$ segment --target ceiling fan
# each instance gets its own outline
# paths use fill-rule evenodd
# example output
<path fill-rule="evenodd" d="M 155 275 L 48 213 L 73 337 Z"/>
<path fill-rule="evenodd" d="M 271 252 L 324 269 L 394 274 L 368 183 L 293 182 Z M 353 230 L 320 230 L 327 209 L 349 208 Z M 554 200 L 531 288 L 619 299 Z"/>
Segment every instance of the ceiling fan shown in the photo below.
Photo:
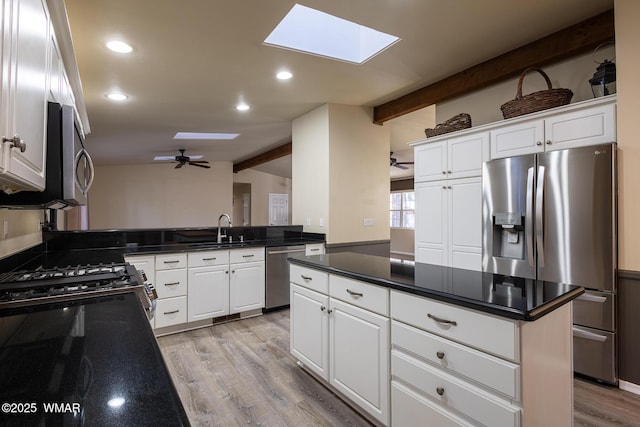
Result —
<path fill-rule="evenodd" d="M 409 169 L 409 167 L 404 165 L 412 165 L 415 163 L 413 162 L 397 162 L 397 158 L 392 157 L 393 153 L 394 152 L 390 152 L 390 166 L 405 170 Z"/>
<path fill-rule="evenodd" d="M 179 149 L 181 155 L 173 156 L 158 156 L 154 157 L 154 161 L 174 161 L 179 163 L 174 168 L 182 168 L 185 164 L 204 168 L 211 168 L 208 164 L 209 162 L 205 160 L 198 160 L 203 158 L 203 155 L 187 156 L 184 155 L 185 149 Z"/>

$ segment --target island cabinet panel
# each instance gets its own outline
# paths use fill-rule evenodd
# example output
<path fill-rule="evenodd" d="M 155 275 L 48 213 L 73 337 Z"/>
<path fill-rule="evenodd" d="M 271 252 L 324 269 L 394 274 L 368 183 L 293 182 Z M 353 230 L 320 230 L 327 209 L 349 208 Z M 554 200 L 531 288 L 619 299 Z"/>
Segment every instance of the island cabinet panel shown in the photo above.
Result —
<path fill-rule="evenodd" d="M 297 284 L 324 294 L 328 294 L 329 290 L 329 275 L 325 272 L 296 265 L 290 265 L 290 281 Z"/>
<path fill-rule="evenodd" d="M 433 300 L 418 297 L 397 291 L 391 291 L 391 317 L 405 323 L 446 338 L 504 358 L 510 361 L 517 362 L 519 357 L 518 338 L 518 325 L 516 321 L 505 319 Z"/>
<path fill-rule="evenodd" d="M 389 343 L 389 319 L 358 307 L 331 298 L 330 302 L 331 312 L 329 317 L 330 327 L 330 362 L 330 384 L 347 397 L 362 407 L 370 414 L 383 423 L 388 424 L 389 414 L 388 380 L 389 372 Z"/>
<path fill-rule="evenodd" d="M 330 275 L 329 294 L 332 297 L 385 316 L 388 316 L 389 290 L 382 287 L 351 279 L 339 276 Z"/>
<path fill-rule="evenodd" d="M 329 381 L 329 342 L 328 335 L 329 331 L 328 316 L 329 297 L 309 289 L 291 283 L 290 290 L 290 352 L 307 367 L 325 381 Z"/>

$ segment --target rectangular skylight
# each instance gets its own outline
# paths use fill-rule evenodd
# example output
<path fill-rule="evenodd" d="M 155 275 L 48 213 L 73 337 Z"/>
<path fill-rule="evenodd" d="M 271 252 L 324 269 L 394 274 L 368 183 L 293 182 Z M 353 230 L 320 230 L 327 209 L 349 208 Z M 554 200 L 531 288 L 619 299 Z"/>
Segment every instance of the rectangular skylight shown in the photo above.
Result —
<path fill-rule="evenodd" d="M 203 140 L 226 140 L 235 139 L 240 134 L 234 133 L 206 133 L 184 132 L 177 132 L 173 139 L 180 139 Z"/>
<path fill-rule="evenodd" d="M 397 37 L 361 25 L 296 3 L 289 12 L 264 41 L 265 44 L 354 63 L 361 64 L 401 39 Z"/>

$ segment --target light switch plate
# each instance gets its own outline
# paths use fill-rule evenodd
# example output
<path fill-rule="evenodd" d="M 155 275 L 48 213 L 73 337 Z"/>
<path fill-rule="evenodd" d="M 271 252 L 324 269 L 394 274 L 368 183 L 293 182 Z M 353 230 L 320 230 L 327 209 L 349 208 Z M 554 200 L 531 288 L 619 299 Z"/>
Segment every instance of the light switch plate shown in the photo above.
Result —
<path fill-rule="evenodd" d="M 364 226 L 373 226 L 374 224 L 374 219 L 372 218 L 364 218 L 363 223 Z"/>

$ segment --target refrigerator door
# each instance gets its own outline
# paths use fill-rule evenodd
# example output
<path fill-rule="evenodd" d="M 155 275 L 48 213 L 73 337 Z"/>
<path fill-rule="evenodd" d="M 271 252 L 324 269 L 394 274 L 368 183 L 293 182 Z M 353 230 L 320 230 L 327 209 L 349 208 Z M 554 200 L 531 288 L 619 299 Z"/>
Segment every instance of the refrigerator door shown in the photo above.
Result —
<path fill-rule="evenodd" d="M 536 266 L 533 227 L 534 215 L 535 155 L 527 155 L 484 162 L 482 183 L 483 189 L 483 256 L 482 265 L 483 271 L 500 274 L 535 279 Z"/>
<path fill-rule="evenodd" d="M 537 212 L 543 216 L 536 216 L 536 242 L 538 261 L 538 279 L 582 286 L 586 288 L 613 291 L 615 286 L 615 201 L 614 197 L 615 143 L 547 152 L 538 156 L 538 175 L 535 206 Z"/>

